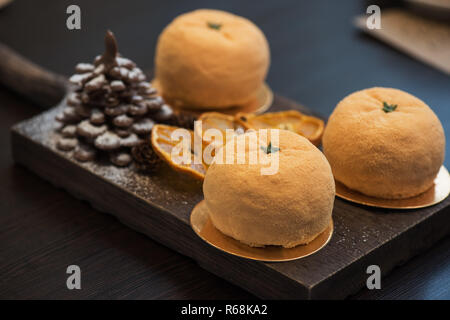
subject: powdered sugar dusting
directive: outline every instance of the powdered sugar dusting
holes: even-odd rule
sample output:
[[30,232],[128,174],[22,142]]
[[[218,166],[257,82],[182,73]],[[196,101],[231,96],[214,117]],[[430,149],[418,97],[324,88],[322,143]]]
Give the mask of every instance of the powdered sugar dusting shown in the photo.
[[133,165],[125,168],[119,168],[111,164],[106,158],[88,162],[79,162],[74,158],[73,151],[65,152],[59,150],[56,146],[57,142],[61,136],[57,131],[60,126],[54,117],[63,110],[63,106],[59,106],[29,120],[19,123],[14,129],[20,133],[30,138],[34,141],[50,149],[62,157],[82,167],[110,183],[118,186],[153,204],[182,215],[184,219],[188,219],[192,208],[202,199],[201,182],[175,172],[165,165],[155,174],[151,176],[138,172]]

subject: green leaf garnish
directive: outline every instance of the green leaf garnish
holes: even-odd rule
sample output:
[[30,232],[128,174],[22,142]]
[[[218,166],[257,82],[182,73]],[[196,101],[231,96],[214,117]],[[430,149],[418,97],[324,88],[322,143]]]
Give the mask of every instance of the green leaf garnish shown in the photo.
[[267,154],[274,153],[280,151],[280,148],[274,147],[273,146],[272,148],[271,141],[267,147],[261,146],[261,149]]
[[210,22],[207,23],[207,24],[209,28],[217,30],[220,30],[222,26],[222,24]]
[[399,105],[389,105],[388,103],[384,102],[383,103],[383,108],[382,110],[386,113],[392,112],[396,110],[398,106]]

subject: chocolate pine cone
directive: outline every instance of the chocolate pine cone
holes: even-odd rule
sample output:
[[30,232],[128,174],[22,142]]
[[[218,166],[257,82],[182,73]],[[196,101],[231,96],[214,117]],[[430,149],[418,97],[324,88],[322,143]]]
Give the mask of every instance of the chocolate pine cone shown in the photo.
[[195,122],[197,118],[193,115],[188,113],[182,112],[177,112],[172,115],[167,122],[167,124],[173,126],[180,127],[192,130],[194,129],[194,122]]
[[149,142],[145,141],[136,146],[132,148],[132,155],[136,168],[140,171],[148,173],[153,173],[158,171],[161,165],[161,160],[155,152]]
[[[70,78],[70,82],[75,86],[75,91],[68,96],[67,105],[62,112],[55,119],[64,125],[61,131],[66,137],[70,132],[75,132],[74,139],[89,145],[100,153],[107,153],[114,165],[123,166],[127,165],[126,161],[119,161],[127,158],[126,154],[131,155],[131,148],[137,145],[147,137],[157,115],[168,119],[172,117],[173,112],[169,106],[165,105],[163,100],[147,80],[142,70],[138,68],[134,62],[119,55],[116,41],[112,32],[107,31],[105,38],[105,51],[103,55],[97,57],[92,64],[86,63],[81,63],[76,66],[74,75]],[[57,143],[58,148],[63,151],[71,150],[66,143]]]

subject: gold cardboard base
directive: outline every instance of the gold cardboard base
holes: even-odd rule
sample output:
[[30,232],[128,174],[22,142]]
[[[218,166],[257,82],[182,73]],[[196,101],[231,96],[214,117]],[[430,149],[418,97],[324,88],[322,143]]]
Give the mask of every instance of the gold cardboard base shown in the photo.
[[450,175],[446,168],[442,166],[435,180],[434,186],[427,191],[415,197],[404,199],[385,199],[370,197],[348,188],[336,180],[336,195],[341,198],[352,202],[368,206],[374,207],[394,209],[414,209],[428,207],[436,204],[446,199],[450,193]]
[[197,115],[199,115],[205,112],[220,112],[225,114],[234,115],[240,112],[249,113],[261,114],[268,110],[271,106],[273,102],[274,96],[273,92],[270,88],[267,83],[264,83],[260,90],[254,99],[245,105],[227,108],[203,108],[203,109],[184,107],[181,101],[173,101],[165,97],[163,92],[159,84],[158,80],[154,79],[152,82],[152,84],[164,98],[167,104],[171,106],[175,110],[180,110]]
[[225,235],[215,228],[209,217],[206,206],[205,201],[202,201],[196,205],[191,214],[190,221],[193,229],[197,235],[210,245],[220,250],[232,255],[248,259],[267,262],[280,262],[296,260],[309,256],[323,248],[331,239],[333,232],[333,223],[322,233],[310,243],[306,245],[302,245],[292,248],[284,248],[280,246],[269,246],[256,248],[251,247]]

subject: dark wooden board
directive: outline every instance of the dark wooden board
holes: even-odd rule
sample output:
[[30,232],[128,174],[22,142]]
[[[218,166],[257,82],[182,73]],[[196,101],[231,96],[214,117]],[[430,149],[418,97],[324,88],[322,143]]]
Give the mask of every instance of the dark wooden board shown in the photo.
[[[202,199],[201,184],[178,174],[165,167],[155,176],[151,177],[139,174],[131,168],[120,169],[104,163],[93,163],[83,164],[72,159],[71,154],[58,151],[55,146],[56,138],[54,117],[61,105],[13,127],[11,133],[13,154],[15,161],[24,165],[39,175],[102,211],[113,215],[130,227],[196,260],[202,267],[263,298],[307,299],[330,298],[343,298],[357,291],[364,286],[367,278],[366,267],[372,264],[379,265],[383,275],[415,255],[425,250],[450,232],[450,199],[430,208],[416,210],[398,211],[368,208],[337,199],[333,214],[335,225],[334,234],[329,244],[316,254],[301,260],[282,263],[265,263],[246,260],[225,254],[209,246],[196,236],[189,224],[190,210]],[[309,111],[282,97],[276,97],[272,110],[296,108],[308,113]]]

